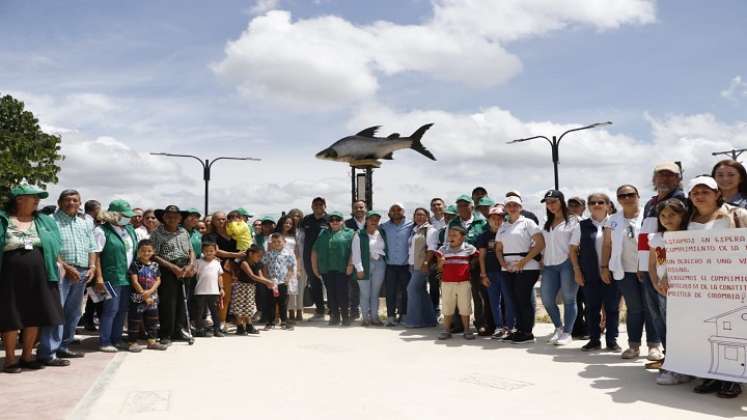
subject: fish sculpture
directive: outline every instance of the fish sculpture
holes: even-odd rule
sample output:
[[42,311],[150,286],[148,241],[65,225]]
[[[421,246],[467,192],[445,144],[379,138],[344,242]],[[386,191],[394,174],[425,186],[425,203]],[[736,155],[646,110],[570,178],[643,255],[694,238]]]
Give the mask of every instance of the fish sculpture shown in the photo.
[[339,140],[315,155],[319,159],[350,163],[358,161],[385,159],[389,160],[393,159],[393,152],[402,149],[412,149],[432,160],[437,161],[434,156],[421,142],[422,135],[434,124],[430,123],[419,128],[410,137],[401,137],[397,132],[385,137],[375,137],[380,125],[367,128],[354,135]]

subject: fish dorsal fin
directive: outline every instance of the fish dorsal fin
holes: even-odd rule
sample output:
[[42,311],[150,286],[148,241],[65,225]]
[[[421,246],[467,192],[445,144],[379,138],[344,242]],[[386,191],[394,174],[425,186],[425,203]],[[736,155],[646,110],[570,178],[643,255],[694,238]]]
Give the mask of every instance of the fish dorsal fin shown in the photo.
[[400,134],[398,133],[393,133],[388,136],[387,135],[387,139],[396,139],[400,138]]
[[381,126],[373,126],[368,128],[367,128],[357,133],[356,136],[367,137],[374,137],[377,131],[380,127]]

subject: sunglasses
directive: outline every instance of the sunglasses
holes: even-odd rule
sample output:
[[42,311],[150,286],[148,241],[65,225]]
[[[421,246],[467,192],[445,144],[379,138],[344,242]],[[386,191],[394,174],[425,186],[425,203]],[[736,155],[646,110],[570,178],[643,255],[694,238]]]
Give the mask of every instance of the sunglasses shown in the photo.
[[593,206],[594,205],[603,205],[607,204],[605,200],[604,202],[603,200],[601,201],[589,201],[589,204]]
[[625,193],[621,194],[618,194],[617,197],[619,199],[628,199],[637,197],[637,194],[635,193]]

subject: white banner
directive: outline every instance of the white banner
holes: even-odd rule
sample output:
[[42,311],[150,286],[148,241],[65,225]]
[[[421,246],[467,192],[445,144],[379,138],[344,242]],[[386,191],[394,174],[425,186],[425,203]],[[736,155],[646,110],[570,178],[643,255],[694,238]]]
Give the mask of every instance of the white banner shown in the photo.
[[710,378],[747,383],[747,229],[669,232],[664,235],[666,246],[666,257],[669,288],[667,300],[667,349],[665,369],[702,378]]

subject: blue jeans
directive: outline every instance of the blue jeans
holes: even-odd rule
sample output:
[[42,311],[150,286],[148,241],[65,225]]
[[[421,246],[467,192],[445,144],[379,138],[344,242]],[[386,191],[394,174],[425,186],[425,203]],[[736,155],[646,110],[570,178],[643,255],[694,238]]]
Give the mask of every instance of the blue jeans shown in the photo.
[[[573,331],[573,327],[577,317],[578,311],[576,303],[576,298],[579,286],[575,281],[570,260],[568,260],[558,265],[544,266],[541,287],[541,293],[542,301],[552,321],[556,328],[563,327],[563,332],[569,334]],[[559,291],[562,291],[564,306],[563,323],[561,319],[559,308],[556,302],[556,298]]]
[[60,294],[60,298],[63,309],[64,323],[60,325],[40,328],[39,345],[37,351],[37,359],[44,361],[55,359],[57,351],[67,351],[74,338],[77,325],[82,315],[81,307],[86,285],[86,278],[88,273],[88,269],[77,268],[81,280],[73,282],[66,278],[64,278],[59,282],[58,287]]
[[[516,328],[517,315],[515,306],[513,301],[509,283],[506,276],[501,272],[499,276],[500,289],[503,299],[505,314],[503,325],[507,328],[512,330]],[[491,287],[492,285],[492,277],[491,279]],[[490,279],[490,273],[488,273],[489,277]]]
[[407,310],[404,321],[406,326],[412,328],[433,327],[437,325],[437,320],[430,296],[427,291],[428,278],[429,274],[415,269],[411,265],[411,277],[407,287]]
[[666,322],[665,313],[666,307],[661,304],[660,298],[662,297],[654,288],[649,275],[648,272],[642,272],[642,288],[644,305],[644,309],[653,327],[655,334],[655,342],[661,342],[663,337],[666,335]]
[[623,279],[618,282],[619,286],[626,304],[627,310],[626,324],[629,344],[632,348],[640,346],[643,332],[644,324],[646,331],[647,343],[649,347],[660,344],[659,338],[655,331],[653,324],[644,307],[644,301],[643,290],[644,284],[639,281],[636,273],[630,273],[626,272]]
[[[487,272],[490,283],[487,290],[488,294],[490,307],[496,327],[499,328],[510,328],[513,327],[504,321],[503,310],[504,309],[500,298],[506,299],[507,295],[503,294],[501,288],[501,271]],[[513,316],[511,316],[507,313],[505,318],[507,319],[511,318],[513,325]]]
[[105,282],[107,289],[114,292],[112,298],[107,300],[103,301],[102,316],[100,324],[100,335],[99,344],[101,347],[118,344],[122,338],[124,320],[126,319],[129,306],[129,300],[130,286],[111,286],[109,282]]
[[383,259],[376,260],[370,259],[369,274],[369,280],[357,280],[360,291],[360,299],[361,315],[363,320],[369,320],[378,319],[379,303],[379,296],[384,280],[386,269],[386,264]]

